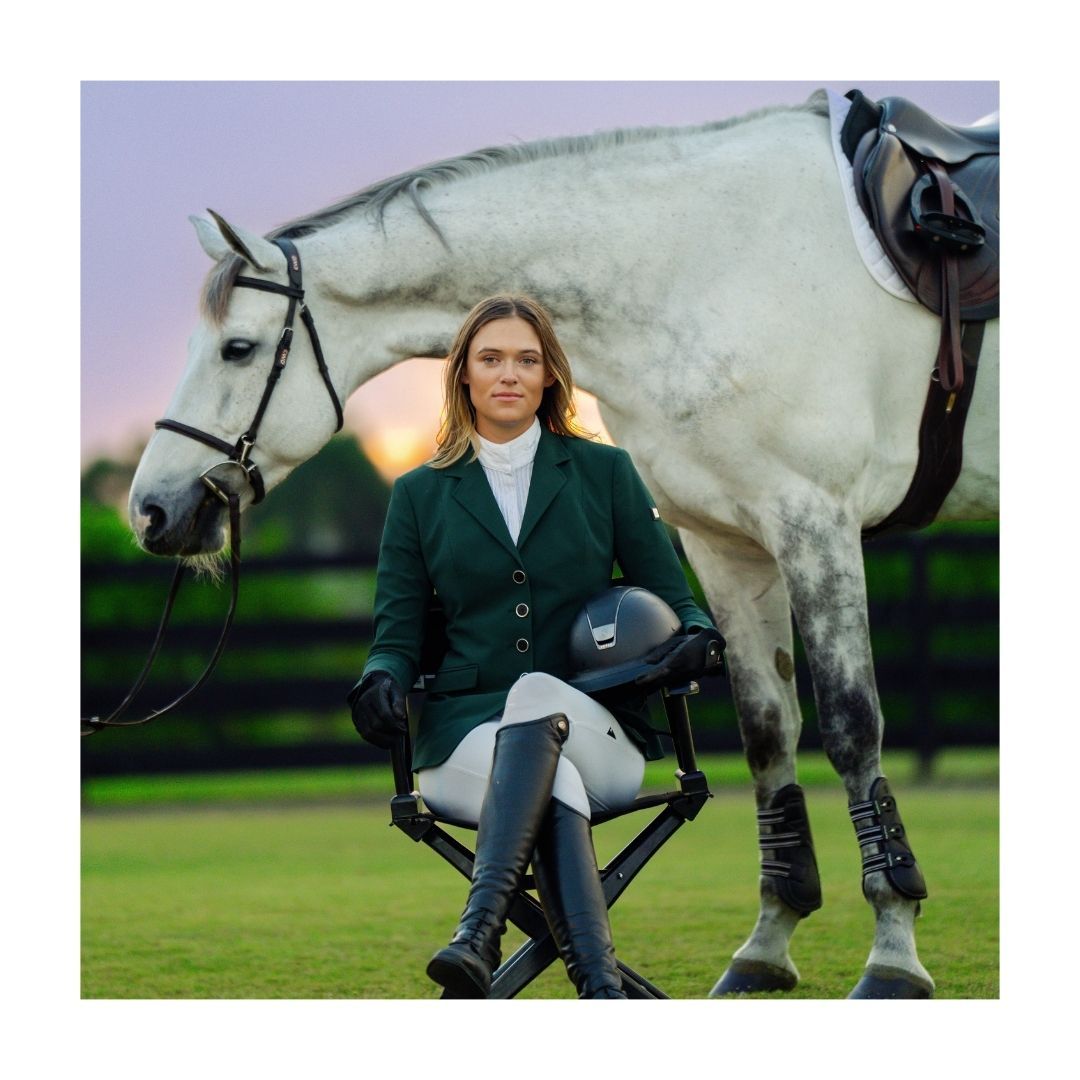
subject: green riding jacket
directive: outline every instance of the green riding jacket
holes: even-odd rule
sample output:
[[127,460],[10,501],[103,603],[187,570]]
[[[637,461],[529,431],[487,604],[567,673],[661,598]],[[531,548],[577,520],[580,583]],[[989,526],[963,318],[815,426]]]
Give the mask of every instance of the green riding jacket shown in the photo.
[[[629,582],[653,591],[675,610],[685,629],[712,626],[711,620],[694,602],[677,557],[651,497],[626,451],[589,440],[560,436],[544,428],[537,448],[518,544],[513,543],[480,462],[464,457],[443,470],[423,465],[401,476],[394,484],[380,549],[374,615],[375,637],[363,674],[385,669],[407,690],[417,681],[425,614],[434,589],[445,610],[449,648],[424,700],[414,742],[413,766],[418,769],[441,764],[470,729],[501,714],[510,687],[523,673],[542,671],[564,679],[570,674],[567,650],[570,626],[587,599],[609,588],[615,562]],[[644,697],[612,710],[648,759],[664,754],[648,723]]]

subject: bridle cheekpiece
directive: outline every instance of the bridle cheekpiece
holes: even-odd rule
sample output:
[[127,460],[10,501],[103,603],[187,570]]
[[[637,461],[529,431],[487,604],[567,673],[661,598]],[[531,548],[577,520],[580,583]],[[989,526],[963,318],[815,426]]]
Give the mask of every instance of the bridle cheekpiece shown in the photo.
[[273,392],[286,365],[293,340],[293,323],[298,309],[309,336],[319,371],[336,413],[335,433],[343,427],[343,411],[329,374],[310,310],[304,302],[300,256],[294,244],[286,238],[277,238],[273,242],[285,255],[289,281],[287,285],[244,276],[235,278],[235,285],[283,295],[289,299],[285,321],[275,349],[274,359],[253,421],[234,443],[176,420],[164,418],[157,421],[154,427],[174,432],[203,443],[225,453],[226,459],[208,468],[199,478],[213,495],[228,505],[229,489],[221,485],[214,474],[223,469],[239,469],[243,479],[250,485],[254,494],[253,504],[261,502],[265,496],[265,485],[257,464],[251,458],[259,428]]

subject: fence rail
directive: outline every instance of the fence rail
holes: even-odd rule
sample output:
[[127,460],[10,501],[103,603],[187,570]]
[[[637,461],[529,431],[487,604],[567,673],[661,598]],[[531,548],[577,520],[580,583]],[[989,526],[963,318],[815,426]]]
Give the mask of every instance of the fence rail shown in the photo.
[[[219,671],[178,713],[130,732],[107,732],[82,740],[84,774],[261,768],[358,763],[383,758],[353,734],[343,697],[359,671],[372,630],[370,616],[357,613],[302,617],[283,603],[272,614],[245,615],[245,597],[259,596],[258,612],[273,608],[274,579],[303,573],[303,581],[371,574],[373,558],[369,555],[312,560],[288,558],[245,562],[238,621]],[[886,717],[886,745],[916,748],[927,766],[940,745],[975,745],[997,743],[998,663],[997,536],[943,534],[932,538],[919,535],[877,539],[866,548],[877,683]],[[158,613],[146,598],[160,582],[162,601],[171,571],[168,565],[147,560],[128,564],[83,564],[83,715],[103,712],[123,697],[148,647]],[[205,604],[179,613],[162,650],[160,668],[140,700],[146,709],[176,697],[198,672],[216,637],[224,601],[219,616],[204,611]],[[726,680],[707,680],[692,707],[697,745],[704,750],[733,750],[741,746]],[[796,679],[805,716],[803,746],[818,746],[811,681],[801,649],[796,648]],[[951,588],[956,566],[992,568],[983,588],[976,572],[960,594]],[[875,597],[876,568],[888,564],[904,586]],[[112,596],[108,617],[94,613],[93,597]]]

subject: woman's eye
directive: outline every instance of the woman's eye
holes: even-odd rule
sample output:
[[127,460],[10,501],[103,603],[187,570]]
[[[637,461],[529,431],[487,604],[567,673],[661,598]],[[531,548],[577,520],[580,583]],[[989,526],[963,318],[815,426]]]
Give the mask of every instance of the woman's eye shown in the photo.
[[222,346],[221,353],[222,359],[226,361],[241,361],[249,358],[255,350],[255,343],[244,339],[231,339]]
[[533,365],[538,362],[536,358],[527,356],[521,358],[520,361],[522,364],[529,365]]

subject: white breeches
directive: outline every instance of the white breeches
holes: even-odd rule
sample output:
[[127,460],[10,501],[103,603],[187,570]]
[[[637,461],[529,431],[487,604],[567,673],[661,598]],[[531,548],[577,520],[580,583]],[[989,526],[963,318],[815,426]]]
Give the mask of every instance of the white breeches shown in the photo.
[[557,713],[565,714],[569,723],[569,735],[563,745],[554,780],[552,796],[587,818],[595,811],[627,807],[639,793],[643,777],[645,760],[611,713],[594,700],[551,675],[539,672],[523,675],[511,688],[501,718],[478,725],[461,740],[445,763],[418,773],[419,789],[426,805],[437,815],[477,824],[492,765],[496,734],[502,725],[536,720]]

